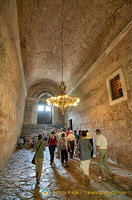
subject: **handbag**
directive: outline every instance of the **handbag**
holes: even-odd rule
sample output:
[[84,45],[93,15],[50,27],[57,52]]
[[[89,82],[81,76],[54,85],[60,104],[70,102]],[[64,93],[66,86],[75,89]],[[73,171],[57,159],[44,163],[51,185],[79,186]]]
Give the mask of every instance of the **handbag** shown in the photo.
[[35,165],[35,154],[31,162],[31,163]]
[[35,153],[35,154],[31,162],[31,163],[35,165],[35,158],[36,154],[38,151],[42,143],[43,142],[41,142]]

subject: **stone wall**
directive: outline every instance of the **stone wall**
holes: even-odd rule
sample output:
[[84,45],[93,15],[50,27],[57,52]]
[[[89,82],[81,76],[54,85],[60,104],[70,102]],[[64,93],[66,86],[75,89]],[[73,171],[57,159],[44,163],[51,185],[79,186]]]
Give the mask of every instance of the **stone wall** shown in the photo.
[[[57,125],[59,121],[59,125],[61,129],[63,126],[63,116],[61,111],[58,107],[54,107],[54,124]],[[59,127],[58,126],[58,128],[59,128]]]
[[[95,144],[95,129],[97,128],[101,129],[102,133],[108,138],[109,145],[108,147],[109,153],[109,157],[114,161],[127,166],[131,167],[132,165],[131,155],[132,155],[132,100],[132,65],[131,54],[132,50],[131,47],[132,39],[131,41],[132,29],[132,23],[129,23],[126,27],[95,62],[80,81],[73,89],[72,95],[80,97],[81,101],[77,108],[70,109],[66,112],[65,117],[65,123],[67,127],[67,120],[72,119],[73,123],[73,129],[88,129],[93,135]],[[121,68],[124,76],[127,93],[127,100],[116,104],[111,106],[108,99],[108,93],[106,85],[106,78],[119,68]]]
[[0,170],[12,154],[16,146],[17,141],[19,137],[23,123],[23,119],[25,102],[26,92],[25,81],[23,73],[23,69],[21,57],[19,40],[18,29],[17,15],[16,8],[16,0],[9,1],[11,0],[1,0],[0,3],[0,147],[1,151],[0,156]]
[[39,101],[34,98],[27,98],[26,100],[25,109],[24,120],[24,124],[37,124],[37,102]]

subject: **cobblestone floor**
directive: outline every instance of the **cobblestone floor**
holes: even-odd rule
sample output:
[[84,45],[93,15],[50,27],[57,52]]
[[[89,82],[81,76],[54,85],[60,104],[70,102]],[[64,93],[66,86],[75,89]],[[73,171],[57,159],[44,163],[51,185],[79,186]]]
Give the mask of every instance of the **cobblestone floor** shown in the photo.
[[[44,156],[43,171],[42,173],[40,185],[36,186],[35,171],[35,166],[31,164],[31,161],[34,153],[30,150],[23,149],[16,152],[13,156],[8,162],[4,169],[0,173],[0,200],[25,200],[23,199],[39,200],[44,199],[55,200],[59,199],[64,200],[109,200],[127,200],[132,199],[132,171],[129,170],[115,164],[111,164],[111,168],[114,175],[113,180],[108,179],[108,182],[103,182],[98,179],[99,173],[98,165],[96,158],[93,158],[90,164],[91,181],[89,187],[83,186],[79,179],[84,176],[80,170],[79,163],[79,159],[75,157],[73,160],[69,160],[69,167],[67,168],[62,167],[59,159],[55,159],[55,167],[50,166],[48,149],[47,147]],[[48,190],[50,196],[46,197],[42,196],[42,190]],[[124,192],[125,194],[120,193]]]

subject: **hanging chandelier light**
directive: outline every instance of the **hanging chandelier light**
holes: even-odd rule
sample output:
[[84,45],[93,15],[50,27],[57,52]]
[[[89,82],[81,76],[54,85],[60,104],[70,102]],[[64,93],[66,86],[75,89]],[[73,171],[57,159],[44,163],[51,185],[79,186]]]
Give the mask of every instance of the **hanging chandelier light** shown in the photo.
[[47,99],[47,104],[49,105],[56,106],[60,108],[62,112],[62,115],[64,115],[64,113],[65,109],[69,106],[77,106],[77,105],[80,100],[79,98],[75,97],[73,97],[66,95],[66,89],[65,82],[63,80],[63,31],[64,27],[62,24],[62,31],[61,35],[62,41],[62,80],[60,86],[59,86],[61,91],[61,95],[56,97],[51,97]]
[[62,80],[60,87],[61,91],[62,91],[61,95],[56,97],[52,97],[48,99],[47,100],[48,105],[51,105],[56,106],[60,108],[62,112],[62,115],[64,115],[64,112],[67,106],[77,106],[77,105],[80,100],[79,98],[75,97],[73,97],[66,95],[64,91],[65,91],[66,87],[64,82]]

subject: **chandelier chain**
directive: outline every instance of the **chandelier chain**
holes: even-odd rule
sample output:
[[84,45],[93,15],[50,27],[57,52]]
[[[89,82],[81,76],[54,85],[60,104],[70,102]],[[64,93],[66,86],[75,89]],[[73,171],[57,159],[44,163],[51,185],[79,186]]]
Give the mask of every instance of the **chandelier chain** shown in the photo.
[[61,42],[62,48],[61,46],[62,52],[61,51],[62,55],[62,82],[63,80],[63,75],[64,61],[63,62],[64,56],[63,57],[64,50],[63,48],[64,44],[64,0],[62,0],[62,22],[61,35]]
[[47,99],[47,101],[48,105],[52,105],[56,106],[60,108],[62,112],[62,115],[64,115],[64,113],[65,109],[69,106],[77,106],[77,105],[80,100],[79,98],[75,97],[73,97],[66,95],[66,88],[64,80],[63,82],[63,77],[64,61],[64,23],[65,19],[64,14],[64,0],[62,0],[62,21],[61,34],[60,38],[61,36],[61,49],[62,57],[61,55],[62,61],[61,59],[62,65],[62,81],[59,87],[60,87],[61,93],[61,95],[56,97],[51,97]]
[[63,80],[63,66],[64,68],[63,63],[63,32],[64,28],[62,24],[62,82]]

